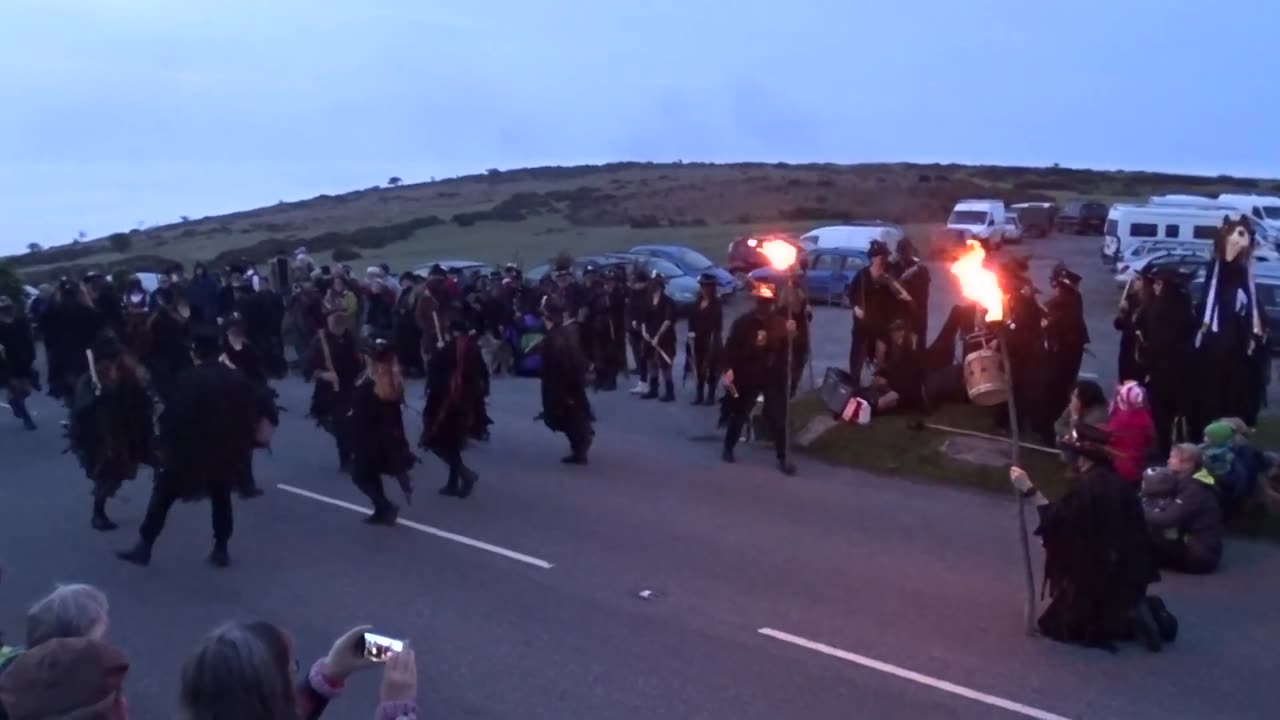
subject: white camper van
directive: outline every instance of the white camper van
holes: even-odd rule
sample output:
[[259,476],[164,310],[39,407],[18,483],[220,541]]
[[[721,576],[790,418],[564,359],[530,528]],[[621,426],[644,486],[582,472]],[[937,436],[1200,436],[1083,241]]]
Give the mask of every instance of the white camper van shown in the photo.
[[896,225],[852,225],[848,226],[827,226],[810,231],[800,238],[801,243],[811,242],[815,248],[844,248],[866,251],[873,240],[878,240],[886,244],[892,251],[904,235],[903,231]]
[[[1113,264],[1132,254],[1136,246],[1158,242],[1169,244],[1211,246],[1223,221],[1224,211],[1221,207],[1201,207],[1135,204],[1118,204],[1113,206],[1107,216],[1101,253],[1103,264]],[[1280,261],[1280,255],[1266,237],[1260,234],[1253,256],[1259,261]]]
[[965,199],[956,203],[947,223],[947,229],[962,231],[992,247],[998,247],[1003,244],[1003,233],[1006,223],[1006,209],[1003,201],[988,199]]
[[1271,230],[1273,235],[1280,233],[1280,197],[1255,195],[1222,194],[1218,198],[1219,204],[1233,207],[1238,211],[1246,214],[1265,225]]

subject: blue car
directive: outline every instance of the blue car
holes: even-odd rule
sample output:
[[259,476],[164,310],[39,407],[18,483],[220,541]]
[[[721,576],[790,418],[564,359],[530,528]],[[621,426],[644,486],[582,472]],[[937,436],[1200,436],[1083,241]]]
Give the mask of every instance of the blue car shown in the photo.
[[710,273],[717,278],[718,293],[722,296],[732,294],[737,288],[737,283],[733,275],[726,270],[717,266],[701,253],[686,247],[673,245],[645,245],[634,247],[627,252],[631,254],[642,255],[663,259],[680,268],[686,275],[696,278],[703,273]]
[[[809,251],[805,255],[809,268],[803,273],[803,284],[811,303],[839,304],[843,302],[849,285],[859,270],[870,264],[866,252],[848,248],[822,248]],[[753,271],[748,275],[752,281],[776,284],[784,281],[784,274],[770,267],[764,267]]]

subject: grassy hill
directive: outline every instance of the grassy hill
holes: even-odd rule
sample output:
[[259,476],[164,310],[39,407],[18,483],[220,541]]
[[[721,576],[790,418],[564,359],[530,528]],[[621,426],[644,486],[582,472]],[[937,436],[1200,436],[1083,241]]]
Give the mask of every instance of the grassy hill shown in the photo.
[[387,262],[399,270],[443,257],[538,263],[557,252],[619,249],[642,242],[671,242],[694,246],[720,259],[729,240],[746,232],[806,230],[820,223],[850,219],[880,219],[911,225],[942,222],[956,200],[966,197],[997,197],[1009,202],[1068,199],[1083,196],[1115,200],[1165,193],[1280,192],[1280,180],[1049,168],[906,164],[806,165],[751,163],[724,165],[693,163],[660,164],[626,162],[599,166],[547,167],[500,171],[424,183],[379,187],[131,231],[6,258],[5,262],[31,282],[91,269],[155,269],[169,261],[225,263],[242,257],[260,261],[304,245],[317,257],[327,259],[335,252],[352,263]]

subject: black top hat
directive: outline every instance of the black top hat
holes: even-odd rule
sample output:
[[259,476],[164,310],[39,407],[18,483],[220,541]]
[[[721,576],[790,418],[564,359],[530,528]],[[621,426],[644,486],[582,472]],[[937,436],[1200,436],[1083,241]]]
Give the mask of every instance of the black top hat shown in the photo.
[[400,281],[403,282],[407,281],[412,282],[418,277],[413,272],[409,271],[404,271],[399,277]]
[[713,273],[705,272],[699,276],[698,281],[699,285],[706,286],[718,286],[718,280]]
[[867,254],[869,258],[880,257],[889,257],[891,254],[887,245],[883,242],[879,240],[872,240],[869,244]]
[[394,346],[391,340],[385,336],[379,333],[375,333],[365,339],[362,349],[365,355],[376,360],[380,360],[394,356],[395,352]]
[[447,276],[447,272],[443,266],[439,264],[433,264],[428,271],[428,277],[442,278]]
[[117,338],[113,335],[108,334],[99,336],[93,343],[93,354],[95,362],[103,362],[117,359],[122,356],[124,351],[123,347]]
[[1078,284],[1083,279],[1080,275],[1072,271],[1063,263],[1060,262],[1056,264],[1051,272],[1051,282],[1055,284],[1065,282],[1073,286]]

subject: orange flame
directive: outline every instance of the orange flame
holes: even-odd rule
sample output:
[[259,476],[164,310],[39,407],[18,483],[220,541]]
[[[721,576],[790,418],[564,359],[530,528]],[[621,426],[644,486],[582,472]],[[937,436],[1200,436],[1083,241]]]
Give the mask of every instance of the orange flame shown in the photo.
[[962,294],[965,298],[980,305],[986,309],[985,319],[989,322],[997,322],[1003,320],[1003,310],[1004,296],[995,273],[983,266],[985,252],[981,244],[974,240],[967,240],[968,251],[951,264],[950,270],[959,280]]
[[765,255],[772,268],[781,271],[790,268],[797,261],[798,250],[796,246],[783,240],[770,239],[763,242],[759,247],[760,252]]

